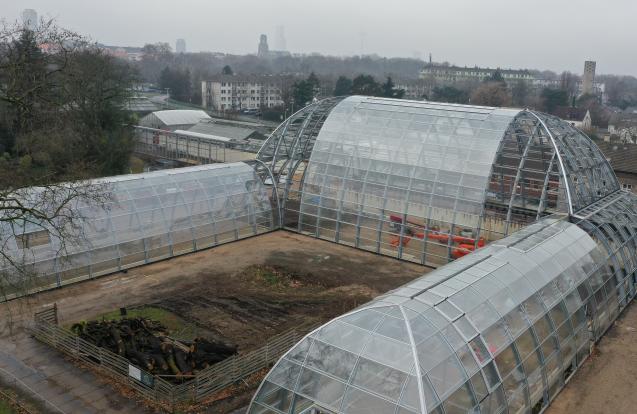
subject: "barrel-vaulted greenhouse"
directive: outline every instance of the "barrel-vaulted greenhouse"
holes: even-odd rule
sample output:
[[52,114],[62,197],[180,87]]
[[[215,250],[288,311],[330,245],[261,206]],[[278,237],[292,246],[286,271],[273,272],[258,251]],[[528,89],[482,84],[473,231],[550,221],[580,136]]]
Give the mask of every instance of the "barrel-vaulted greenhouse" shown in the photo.
[[544,410],[590,353],[592,347],[635,296],[637,264],[637,198],[621,189],[611,167],[593,141],[573,126],[555,117],[530,110],[506,109],[355,96],[317,101],[291,116],[270,135],[253,162],[210,165],[104,179],[114,197],[107,208],[86,207],[85,240],[61,256],[56,240],[46,234],[46,225],[30,225],[13,232],[3,244],[18,256],[28,258],[39,272],[42,287],[52,287],[274,230],[284,229],[438,269],[331,321],[310,333],[279,360],[264,380],[250,405],[249,414],[460,413],[536,413]]
[[[7,238],[3,244],[5,252],[32,265],[37,275],[37,289],[56,287],[72,282],[98,276],[270,231],[274,225],[273,211],[268,192],[257,172],[246,163],[216,164],[105,178],[96,183],[109,195],[107,204],[99,208],[92,204],[76,206],[82,218],[80,236],[76,242],[62,246],[62,241],[36,221],[17,223],[21,228],[10,228],[10,223],[0,223],[0,237]],[[23,293],[23,285],[14,282],[3,292],[6,296]],[[10,267],[6,261],[2,265]],[[64,256],[60,254],[63,246]]]

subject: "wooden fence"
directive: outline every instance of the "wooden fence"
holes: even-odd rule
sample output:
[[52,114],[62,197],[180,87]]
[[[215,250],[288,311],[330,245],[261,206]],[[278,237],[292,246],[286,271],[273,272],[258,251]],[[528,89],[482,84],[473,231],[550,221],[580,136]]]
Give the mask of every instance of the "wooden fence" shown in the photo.
[[32,332],[37,339],[51,346],[76,360],[98,369],[112,378],[136,391],[141,397],[163,407],[171,412],[178,408],[202,402],[210,396],[264,368],[268,368],[303,337],[308,332],[316,325],[308,325],[287,331],[272,338],[262,347],[246,354],[233,356],[219,363],[198,372],[193,378],[182,384],[173,384],[156,375],[152,375],[133,365],[125,358],[106,349],[97,346],[79,337],[72,332],[57,325],[57,308],[53,307],[35,314]]

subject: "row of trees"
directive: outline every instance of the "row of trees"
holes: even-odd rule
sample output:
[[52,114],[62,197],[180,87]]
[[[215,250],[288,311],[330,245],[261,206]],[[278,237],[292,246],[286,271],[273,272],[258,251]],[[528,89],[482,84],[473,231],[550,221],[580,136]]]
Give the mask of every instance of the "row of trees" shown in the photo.
[[[333,93],[334,96],[362,95],[371,96],[397,98],[401,98],[406,94],[404,90],[396,88],[392,78],[388,76],[384,83],[377,82],[373,76],[369,75],[361,74],[352,79],[345,76],[341,76],[337,79]],[[321,95],[321,82],[313,71],[306,79],[294,82],[291,92],[291,99],[296,108],[300,108],[308,104]],[[284,99],[286,98],[284,93]]]
[[378,83],[372,75],[361,74],[356,77],[353,80],[341,75],[337,80],[334,91],[334,96],[359,95],[384,97],[395,98],[402,98],[406,92],[402,89],[397,89],[391,77],[387,77],[384,83]]
[[135,71],[124,62],[107,55],[75,34],[59,28],[50,23],[43,23],[36,32],[18,26],[3,27],[0,31],[0,176],[6,179],[1,185],[13,184],[17,173],[38,181],[45,177],[56,179],[81,176],[89,177],[116,174],[126,170],[131,146],[131,137],[124,125],[131,120],[125,108],[137,77]]
[[483,80],[480,84],[465,88],[460,88],[448,85],[433,88],[431,96],[426,97],[433,101],[501,107],[505,106],[528,107],[554,114],[560,107],[573,106],[581,107],[590,110],[594,124],[603,126],[608,122],[609,112],[601,104],[598,97],[590,95],[576,96],[576,79],[573,74],[565,73],[561,75],[561,88],[543,88],[537,95],[532,94],[527,83],[522,81],[517,81],[511,86],[507,85],[500,73],[496,71],[492,76]]

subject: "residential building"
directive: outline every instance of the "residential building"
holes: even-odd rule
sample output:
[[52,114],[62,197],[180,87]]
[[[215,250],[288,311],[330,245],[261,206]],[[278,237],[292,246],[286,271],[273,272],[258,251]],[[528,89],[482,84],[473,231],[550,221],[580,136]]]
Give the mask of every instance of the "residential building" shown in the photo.
[[428,64],[420,71],[420,79],[426,79],[433,78],[438,81],[445,83],[452,83],[464,81],[481,81],[488,77],[492,76],[496,71],[500,72],[505,81],[509,82],[520,81],[533,82],[535,78],[529,70],[498,69],[488,68],[451,66],[435,64]]
[[38,24],[38,17],[37,12],[33,9],[24,9],[21,15],[22,19],[23,25],[30,30],[34,30],[37,28]]
[[617,141],[630,144],[637,144],[637,113],[627,113],[616,113],[612,115],[609,121],[608,131],[610,135],[611,141]]
[[204,108],[216,111],[233,111],[245,109],[256,109],[269,108],[283,105],[281,94],[281,83],[279,78],[271,76],[256,76],[246,77],[231,75],[222,75],[213,80],[208,80],[202,81],[202,104]]
[[186,53],[186,41],[183,39],[181,38],[176,40],[176,47],[175,49],[176,53]]
[[421,100],[425,100],[429,96],[431,91],[430,86],[421,80],[419,81],[397,81],[395,85],[395,89],[401,89],[405,91],[403,98],[406,99]]
[[637,160],[637,145],[632,145],[625,143],[617,142],[613,143],[609,142],[597,141],[596,143],[612,167],[620,183],[622,189],[637,193],[637,163],[634,161]]
[[567,122],[573,126],[579,129],[586,130],[590,130],[592,126],[592,120],[591,115],[589,110],[585,108],[579,108],[573,107],[563,106],[556,108],[554,114],[563,120]]
[[596,61],[585,61],[584,67],[584,71],[582,79],[582,86],[581,90],[582,94],[594,94],[594,86],[593,88],[595,73],[596,65]]
[[109,46],[97,43],[97,46],[102,49],[105,53],[119,58],[133,62],[137,61],[141,61],[144,55],[143,49],[139,47],[131,47]]

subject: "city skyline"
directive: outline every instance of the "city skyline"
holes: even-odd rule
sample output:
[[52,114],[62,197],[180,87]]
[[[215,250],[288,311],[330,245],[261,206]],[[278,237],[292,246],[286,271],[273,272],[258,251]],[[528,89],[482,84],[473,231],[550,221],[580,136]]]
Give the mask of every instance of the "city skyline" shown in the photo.
[[[519,10],[512,11],[505,0],[491,0],[479,3],[458,0],[435,5],[425,5],[413,0],[404,0],[392,5],[400,17],[390,18],[378,2],[352,1],[345,5],[334,0],[327,0],[309,14],[305,3],[286,0],[250,4],[252,13],[245,14],[245,5],[232,4],[212,5],[192,0],[183,1],[178,11],[168,2],[143,0],[132,3],[115,0],[106,4],[86,4],[77,0],[31,0],[27,3],[4,4],[0,6],[0,15],[7,21],[19,21],[23,8],[34,8],[43,18],[55,18],[59,25],[78,32],[104,44],[123,46],[142,46],[147,43],[167,42],[173,46],[176,38],[187,39],[189,52],[207,51],[240,54],[256,53],[255,41],[263,33],[277,40],[277,27],[284,26],[286,49],[293,53],[316,53],[339,56],[374,54],[387,57],[433,56],[434,61],[446,61],[461,66],[524,68],[582,73],[581,61],[597,60],[599,74],[637,75],[637,56],[626,52],[632,48],[630,37],[625,35],[631,16],[637,13],[637,4],[626,0],[612,0],[610,6],[598,10],[590,0],[586,0],[576,6],[540,0],[521,14]],[[241,30],[237,30],[233,19],[214,19],[214,26],[209,23],[214,15],[231,15],[240,13],[245,21]],[[622,14],[611,12],[617,7],[622,7]]]

